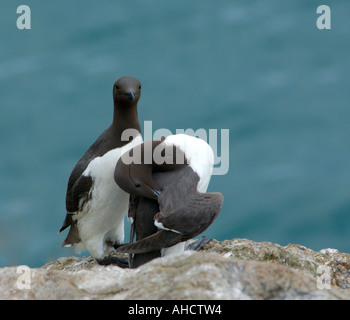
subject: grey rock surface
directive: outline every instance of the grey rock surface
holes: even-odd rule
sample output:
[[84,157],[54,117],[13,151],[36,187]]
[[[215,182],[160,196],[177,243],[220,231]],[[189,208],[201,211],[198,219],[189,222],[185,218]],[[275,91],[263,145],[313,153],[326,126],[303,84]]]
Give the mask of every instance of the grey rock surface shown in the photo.
[[[6,267],[0,269],[0,299],[164,299],[272,299],[350,299],[350,254],[341,253],[334,249],[326,249],[316,252],[299,245],[282,246],[266,242],[257,243],[246,239],[234,239],[222,241],[211,240],[200,252],[188,251],[180,255],[156,259],[136,269],[122,269],[116,266],[100,266],[90,257],[76,257],[60,258],[41,267],[28,269],[26,281],[23,273],[17,273],[18,267]],[[22,284],[27,284],[29,288],[23,288]]]

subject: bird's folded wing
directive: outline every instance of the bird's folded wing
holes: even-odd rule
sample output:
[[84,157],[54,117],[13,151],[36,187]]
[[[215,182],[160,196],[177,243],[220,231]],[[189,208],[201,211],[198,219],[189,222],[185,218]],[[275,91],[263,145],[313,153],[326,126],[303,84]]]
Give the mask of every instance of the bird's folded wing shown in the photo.
[[116,250],[117,252],[134,253],[136,254],[159,250],[165,248],[170,247],[182,241],[182,235],[169,231],[161,230],[156,233],[152,235],[138,241],[124,245],[120,247]]

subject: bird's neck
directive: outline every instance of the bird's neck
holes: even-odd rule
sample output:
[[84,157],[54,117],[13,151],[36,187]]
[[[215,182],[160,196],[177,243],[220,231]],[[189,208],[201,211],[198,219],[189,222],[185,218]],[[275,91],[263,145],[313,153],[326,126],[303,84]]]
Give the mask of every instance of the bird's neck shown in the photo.
[[[138,120],[137,103],[131,104],[125,104],[119,103],[114,105],[114,111],[113,122],[111,127],[114,132],[122,138],[123,131],[127,138],[131,136],[135,137],[137,132],[141,133],[140,125]],[[124,131],[128,129],[135,129],[129,132]]]

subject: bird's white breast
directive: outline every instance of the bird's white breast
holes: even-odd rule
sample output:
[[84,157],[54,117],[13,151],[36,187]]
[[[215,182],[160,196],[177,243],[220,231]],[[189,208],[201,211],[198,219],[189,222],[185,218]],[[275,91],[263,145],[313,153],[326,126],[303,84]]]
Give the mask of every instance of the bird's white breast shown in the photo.
[[92,178],[93,182],[90,201],[87,202],[82,211],[75,217],[78,221],[79,235],[81,239],[81,243],[77,248],[78,251],[87,249],[93,257],[100,258],[106,253],[105,240],[113,242],[117,241],[122,244],[124,240],[124,217],[127,215],[129,202],[129,194],[124,191],[118,186],[114,180],[114,172],[116,164],[119,159],[125,152],[142,143],[142,136],[137,136],[128,144],[122,147],[111,150],[102,156],[94,159],[90,162],[83,174]]

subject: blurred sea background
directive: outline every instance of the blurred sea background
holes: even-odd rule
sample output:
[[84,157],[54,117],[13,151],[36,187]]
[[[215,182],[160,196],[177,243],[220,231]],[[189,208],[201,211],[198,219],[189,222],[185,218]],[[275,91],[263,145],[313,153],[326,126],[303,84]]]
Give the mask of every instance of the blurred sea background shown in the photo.
[[[97,137],[112,121],[112,87],[115,80],[124,75],[136,76],[142,83],[142,95],[139,105],[139,119],[143,128],[144,121],[152,121],[153,131],[164,127],[175,133],[176,129],[230,129],[229,170],[226,175],[213,176],[208,191],[221,191],[225,198],[224,206],[218,218],[204,234],[217,240],[245,238],[282,244],[296,243],[318,250],[331,247],[350,253],[350,19],[350,0],[323,1],[285,0],[200,0],[188,1],[134,0],[130,1],[100,0],[22,1],[2,0],[0,6],[0,251],[0,266],[24,264],[35,268],[59,257],[75,254],[73,249],[60,248],[67,232],[57,235],[65,216],[65,194],[69,174],[78,160]],[[31,10],[31,30],[20,30],[16,28],[17,6],[27,4]],[[318,30],[316,9],[321,3],[331,7],[331,30]]]

